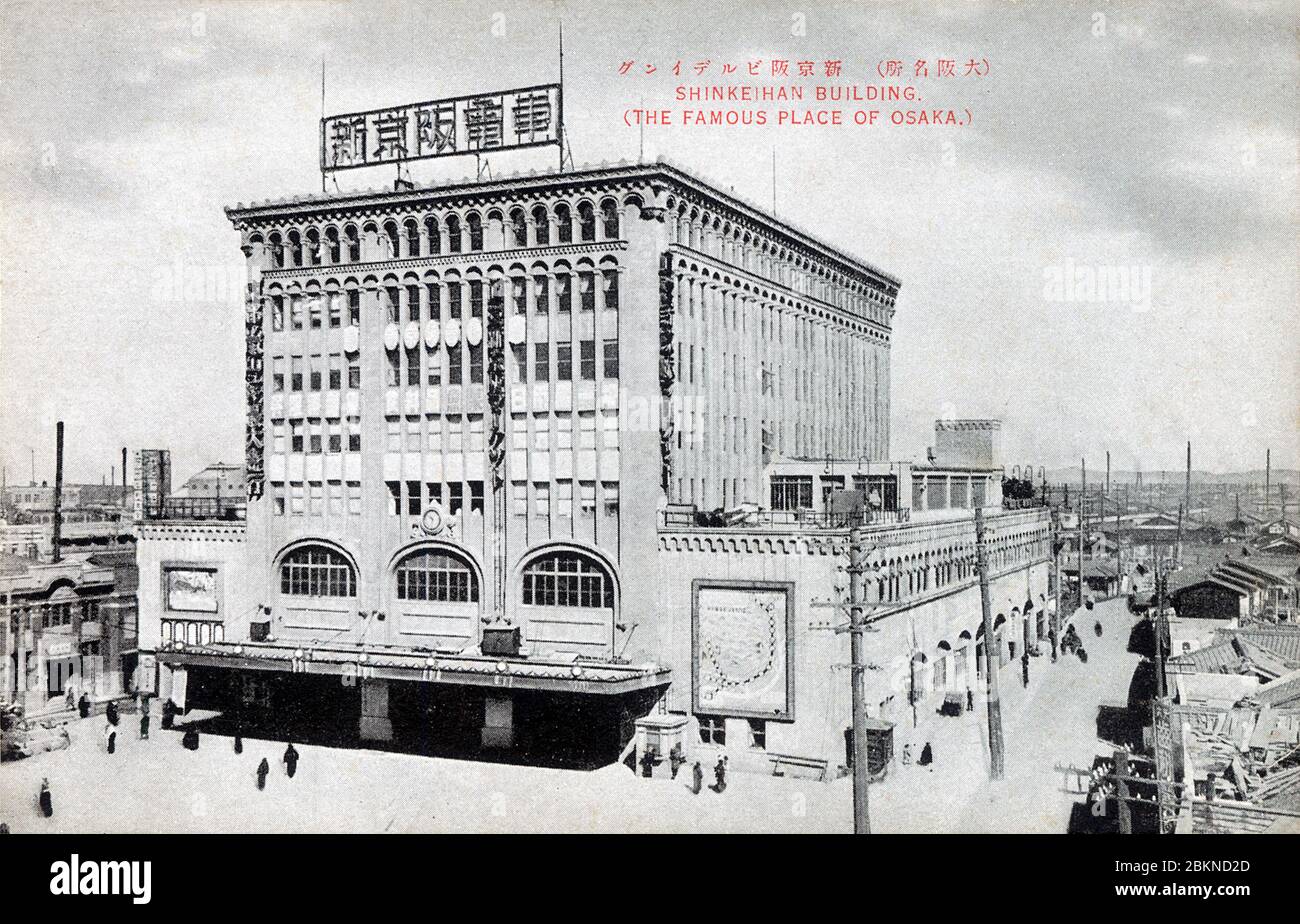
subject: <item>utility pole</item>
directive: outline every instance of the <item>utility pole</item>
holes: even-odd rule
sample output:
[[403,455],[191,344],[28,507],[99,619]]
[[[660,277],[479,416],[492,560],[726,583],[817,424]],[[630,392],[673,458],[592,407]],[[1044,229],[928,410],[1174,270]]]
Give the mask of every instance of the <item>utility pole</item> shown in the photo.
[[52,560],[55,564],[61,561],[62,519],[63,462],[64,440],[64,422],[59,420],[56,424],[56,471],[53,504],[53,541]]
[[1266,449],[1266,465],[1265,474],[1264,501],[1262,513],[1266,518],[1269,502],[1269,496],[1271,488],[1270,482],[1271,480],[1271,449]]
[[1154,646],[1156,658],[1155,670],[1157,698],[1162,699],[1166,696],[1164,667],[1162,650],[1165,619],[1164,612],[1164,579],[1161,566],[1161,556],[1157,555],[1155,567],[1156,601],[1157,614],[1154,626]]
[[1105,492],[1106,496],[1109,497],[1111,486],[1111,467],[1110,452],[1106,451],[1106,469]]
[[1186,454],[1185,496],[1184,501],[1184,507],[1189,518],[1191,514],[1191,476],[1192,454],[1190,439],[1187,443]]
[[1004,746],[998,685],[998,669],[994,652],[996,643],[992,621],[988,573],[987,553],[985,543],[985,526],[982,508],[975,507],[976,548],[984,635],[986,702],[991,762],[990,779],[999,781],[1004,775]]
[[851,700],[852,718],[854,834],[869,834],[869,777],[864,680],[863,674],[865,670],[864,638],[866,623],[864,604],[866,559],[863,528],[859,525],[852,529],[850,537],[850,584]]

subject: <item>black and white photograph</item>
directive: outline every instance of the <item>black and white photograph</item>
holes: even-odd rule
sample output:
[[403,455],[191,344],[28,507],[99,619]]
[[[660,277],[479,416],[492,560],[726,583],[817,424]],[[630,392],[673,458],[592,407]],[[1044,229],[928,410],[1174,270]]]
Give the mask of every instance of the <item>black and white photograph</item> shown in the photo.
[[[0,598],[1,824],[12,835],[279,835],[404,834],[698,834],[1153,835],[1300,833],[1300,368],[1297,335],[1298,6],[1288,0],[578,2],[361,0],[0,2]],[[1250,894],[1249,875],[1208,880],[1183,859],[1208,853],[1151,837],[1141,842],[1180,896]],[[107,890],[106,849],[51,871],[54,895]],[[1101,889],[1153,880],[1117,861],[1097,869]]]

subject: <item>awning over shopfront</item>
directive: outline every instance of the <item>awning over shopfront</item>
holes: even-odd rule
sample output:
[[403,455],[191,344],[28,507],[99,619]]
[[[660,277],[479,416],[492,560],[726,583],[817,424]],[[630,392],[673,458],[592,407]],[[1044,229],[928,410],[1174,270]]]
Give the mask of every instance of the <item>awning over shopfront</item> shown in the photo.
[[281,671],[448,684],[577,693],[616,695],[667,685],[671,680],[671,668],[653,664],[634,665],[610,662],[538,660],[523,658],[499,658],[470,654],[450,654],[411,650],[338,645],[314,648],[270,643],[218,643],[197,646],[174,642],[156,652],[159,663],[172,667],[213,667],[241,670]]

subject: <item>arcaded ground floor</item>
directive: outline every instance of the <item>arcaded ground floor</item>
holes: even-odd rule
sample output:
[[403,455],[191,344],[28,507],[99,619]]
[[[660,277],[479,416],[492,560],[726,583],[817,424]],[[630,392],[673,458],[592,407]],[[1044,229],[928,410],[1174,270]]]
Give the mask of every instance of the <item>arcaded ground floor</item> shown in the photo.
[[[844,832],[851,829],[851,787],[847,778],[828,783],[733,773],[724,792],[691,795],[688,771],[674,781],[646,780],[619,764],[588,771],[294,742],[302,757],[296,777],[288,780],[280,763],[284,741],[245,736],[243,754],[235,755],[230,737],[216,731],[202,735],[198,751],[183,749],[179,731],[161,732],[155,719],[150,741],[137,741],[135,715],[126,715],[117,754],[106,754],[101,740],[102,717],[72,723],[72,747],[0,767],[0,818],[15,832],[543,832]],[[936,757],[932,769],[895,763],[885,781],[871,788],[873,829],[880,832],[1065,832],[1081,796],[1070,791],[1057,765],[1089,766],[1095,754],[1110,754],[1106,723],[1126,706],[1139,657],[1125,650],[1134,621],[1119,601],[1107,601],[1079,618],[1090,658],[1032,659],[1029,687],[1022,687],[1018,668],[1003,670],[1007,772],[1004,781],[989,783],[983,705],[959,717],[921,716],[917,729],[899,729],[898,752],[910,740],[917,755],[924,740],[930,740]],[[35,806],[41,778],[50,779],[56,814],[47,821]],[[264,756],[273,768],[264,792],[256,789],[256,766]],[[1096,617],[1105,625],[1103,638],[1094,638],[1090,626]]]

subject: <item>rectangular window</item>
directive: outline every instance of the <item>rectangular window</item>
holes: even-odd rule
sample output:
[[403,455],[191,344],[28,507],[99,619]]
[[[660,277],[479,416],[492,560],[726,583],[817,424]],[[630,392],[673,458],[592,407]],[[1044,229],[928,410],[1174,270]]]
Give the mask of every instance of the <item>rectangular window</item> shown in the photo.
[[337,453],[342,451],[342,429],[341,422],[335,418],[327,422],[328,430],[328,451],[331,453]]
[[320,482],[311,482],[309,486],[310,491],[309,498],[309,511],[311,515],[316,516],[322,515],[324,510],[324,485]]
[[511,299],[515,314],[526,314],[527,305],[526,282],[524,278],[513,278],[511,281]]
[[305,503],[304,485],[300,482],[293,482],[290,486],[290,513],[296,515],[303,515]]
[[301,296],[290,296],[290,310],[291,326],[293,330],[298,331],[303,330],[303,308]]
[[619,484],[616,482],[602,482],[602,491],[604,498],[604,504],[606,515],[617,515],[619,511]]
[[350,359],[348,365],[348,387],[351,389],[356,389],[360,387],[361,383],[361,373],[360,364],[358,359]]
[[484,482],[481,480],[470,480],[468,484],[470,491],[470,512],[482,514],[484,511]]
[[448,485],[448,511],[450,515],[456,515],[462,511],[464,504],[464,487],[462,483],[458,482],[453,482]]
[[556,515],[561,518],[572,518],[573,496],[572,492],[573,488],[572,481],[568,480],[559,480],[556,484]]
[[549,352],[549,343],[536,343],[533,345],[534,351],[534,381],[542,383],[548,382],[550,377]]
[[771,480],[771,510],[794,510],[812,507],[813,476],[773,476]]
[[603,341],[603,377],[607,379],[619,379],[619,355],[618,342],[615,338]]
[[447,428],[447,448],[449,453],[458,453],[462,452],[464,448],[463,441],[463,419],[459,416],[446,418]]
[[578,282],[580,299],[580,307],[582,311],[594,311],[595,305],[595,287],[593,274],[590,272],[579,272]]
[[347,421],[348,429],[348,452],[359,452],[361,449],[361,426],[359,417],[349,417]]
[[344,511],[344,503],[343,484],[339,481],[330,481],[328,484],[328,509],[331,516],[341,516]]
[[585,340],[580,342],[580,374],[582,379],[588,381],[594,381],[596,376],[595,342]]
[[311,356],[309,360],[309,390],[315,392],[322,391],[322,357],[318,354]]
[[311,329],[320,329],[322,326],[322,321],[323,305],[320,296],[313,296],[308,301],[308,306],[310,325]]
[[462,366],[462,356],[460,343],[456,345],[448,348],[448,384],[453,385],[461,385],[463,377]]
[[401,432],[401,426],[399,418],[386,418],[386,451],[391,452],[400,452],[402,449]]
[[470,295],[470,316],[473,318],[481,318],[483,314],[483,281],[471,279],[469,283]]
[[359,482],[347,482],[348,511],[349,515],[360,515],[362,511],[361,502],[361,486]]
[[538,275],[533,277],[534,290],[534,308],[537,314],[547,314],[549,310],[549,278],[543,275]]
[[329,367],[329,389],[334,391],[342,389],[342,356],[339,354],[330,354],[328,359]]
[[708,745],[725,746],[726,742],[725,721],[722,717],[698,716],[700,743]]
[[285,514],[286,506],[285,486],[283,482],[272,482],[271,486],[272,490],[273,510],[274,515],[281,516]]
[[572,417],[568,414],[556,413],[556,449],[569,450],[572,448]]
[[571,277],[564,275],[556,275],[555,280],[556,284],[557,306],[559,312],[570,312],[572,308],[572,296]]
[[421,482],[417,481],[406,481],[406,497],[407,511],[408,515],[415,516],[420,515],[422,509]]
[[583,511],[589,513],[594,511],[596,503],[596,487],[594,482],[584,481],[580,483],[580,506]]
[[400,353],[395,350],[388,352],[387,356],[386,377],[386,384],[391,387],[395,387],[399,385],[400,379]]
[[401,483],[398,481],[387,481],[386,485],[389,495],[390,502],[389,506],[390,514],[395,515],[400,515],[401,511]]
[[441,505],[442,501],[442,486],[440,482],[430,482],[425,485],[428,498],[431,504],[435,503]]
[[290,362],[290,387],[292,392],[301,392],[303,389],[303,358],[300,356],[292,356]]
[[347,291],[348,299],[349,323],[352,326],[359,326],[360,319],[361,294],[360,290],[355,289]]
[[419,287],[415,285],[408,285],[406,288],[406,308],[408,320],[417,322],[421,320],[420,305],[420,296]]
[[406,383],[408,387],[418,387],[421,380],[419,348],[405,351],[406,361]]
[[512,382],[519,384],[527,382],[527,351],[526,344],[511,344],[511,350],[513,363],[512,370]]
[[559,343],[557,347],[557,381],[572,381],[572,345],[569,343]]
[[429,318],[436,321],[440,319],[441,306],[440,289],[438,285],[434,283],[429,283],[426,287],[429,314]]
[[617,448],[619,444],[619,417],[617,411],[607,410],[602,413],[602,425],[603,433],[602,444],[604,448]]
[[272,425],[272,451],[277,454],[286,452],[286,426],[283,421],[275,421]]
[[295,420],[290,422],[290,451],[296,453],[300,453],[304,451],[304,422],[301,420]]
[[540,517],[549,517],[550,513],[550,488],[549,483],[541,482],[534,484],[535,508],[535,514]]
[[513,482],[511,488],[511,506],[513,515],[517,517],[527,517],[527,482]]
[[461,318],[462,312],[462,291],[460,283],[456,282],[450,282],[447,289],[448,293],[449,315],[449,319],[457,319]]
[[471,344],[469,347],[470,369],[470,382],[473,384],[479,384],[483,382],[483,349],[482,342],[478,344]]
[[619,306],[619,279],[617,270],[604,270],[603,274],[604,298],[604,307],[608,310],[617,310]]
[[406,435],[405,442],[406,451],[417,452],[421,450],[421,434],[420,419],[416,417],[408,417],[406,420],[405,431]]
[[271,297],[271,314],[272,330],[278,332],[284,330],[284,297],[276,295]]
[[468,443],[467,450],[470,452],[482,452],[484,448],[484,420],[482,415],[471,415],[467,417],[468,427]]
[[342,321],[342,299],[340,293],[331,293],[328,297],[328,307],[329,327],[333,329],[340,328]]
[[580,413],[579,418],[579,449],[595,449],[595,415],[592,413]]
[[308,453],[318,454],[322,452],[322,424],[320,419],[313,419],[309,421],[308,434],[309,434]]
[[385,288],[385,292],[386,314],[388,323],[392,324],[396,324],[400,323],[400,298],[399,289],[393,285]]
[[272,361],[272,393],[280,393],[284,391],[285,383],[285,363],[283,357],[274,357]]
[[442,357],[440,352],[436,351],[426,355],[425,361],[426,371],[426,381],[428,386],[440,386],[442,377]]

